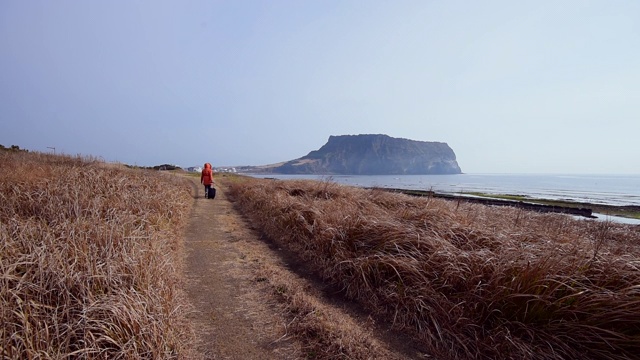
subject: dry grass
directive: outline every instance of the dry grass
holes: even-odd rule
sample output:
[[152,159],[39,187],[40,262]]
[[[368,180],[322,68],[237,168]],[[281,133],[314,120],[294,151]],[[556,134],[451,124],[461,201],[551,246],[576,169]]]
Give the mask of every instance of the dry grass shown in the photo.
[[323,360],[341,359],[348,360],[398,360],[403,358],[391,352],[376,340],[371,334],[370,329],[373,324],[367,323],[364,327],[356,322],[341,309],[326,303],[312,285],[279,266],[260,263],[260,277],[255,281],[263,284],[270,290],[282,311],[289,319],[285,325],[285,333],[281,339],[295,338],[300,344],[306,359]]
[[640,233],[637,227],[607,223],[575,220],[562,215],[532,213],[517,209],[491,207],[430,198],[415,198],[404,195],[342,186],[329,182],[250,180],[233,184],[231,191],[241,209],[267,236],[296,253],[327,281],[342,288],[346,296],[357,301],[375,316],[382,318],[424,344],[432,356],[441,359],[627,359],[640,357]]
[[178,233],[184,225],[192,202],[189,185],[174,176],[163,176],[156,172],[126,169],[85,158],[28,153],[0,152],[0,353],[3,359],[176,359],[189,357],[193,335],[186,321],[185,299],[177,281],[182,259]]

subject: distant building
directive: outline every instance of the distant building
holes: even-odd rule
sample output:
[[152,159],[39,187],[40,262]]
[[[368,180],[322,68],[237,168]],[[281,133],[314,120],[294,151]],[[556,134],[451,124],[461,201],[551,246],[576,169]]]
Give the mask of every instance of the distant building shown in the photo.
[[219,172],[231,173],[235,173],[237,172],[235,167],[219,167],[214,169],[216,170],[214,171]]
[[[229,173],[236,173],[237,171],[235,167],[214,167],[213,170],[214,172]],[[188,167],[187,170],[189,172],[201,172],[203,168],[199,166],[195,166],[193,167]]]

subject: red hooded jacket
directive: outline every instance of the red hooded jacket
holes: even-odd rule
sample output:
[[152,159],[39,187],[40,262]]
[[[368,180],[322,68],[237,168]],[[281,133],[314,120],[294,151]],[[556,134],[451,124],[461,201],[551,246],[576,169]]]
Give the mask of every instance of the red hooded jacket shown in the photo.
[[204,169],[202,170],[201,179],[201,183],[204,185],[211,185],[213,182],[213,175],[212,166],[209,162],[204,164]]

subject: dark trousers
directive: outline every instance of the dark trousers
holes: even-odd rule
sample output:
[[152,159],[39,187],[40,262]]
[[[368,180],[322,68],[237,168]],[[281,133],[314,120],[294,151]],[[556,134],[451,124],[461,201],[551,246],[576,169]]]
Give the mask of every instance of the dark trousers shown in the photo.
[[211,185],[204,185],[205,189],[205,198],[208,198],[209,196],[210,188],[211,190]]

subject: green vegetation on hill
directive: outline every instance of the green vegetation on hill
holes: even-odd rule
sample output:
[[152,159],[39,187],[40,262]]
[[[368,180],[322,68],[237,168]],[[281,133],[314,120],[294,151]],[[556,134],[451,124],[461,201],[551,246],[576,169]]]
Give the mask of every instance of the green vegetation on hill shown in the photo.
[[418,141],[391,137],[386,135],[378,134],[366,134],[364,135],[353,135],[331,136],[325,145],[303,157],[280,164],[256,168],[256,171],[290,174],[338,174],[371,175],[394,174],[398,175],[419,174],[461,174],[454,152],[446,143]]

